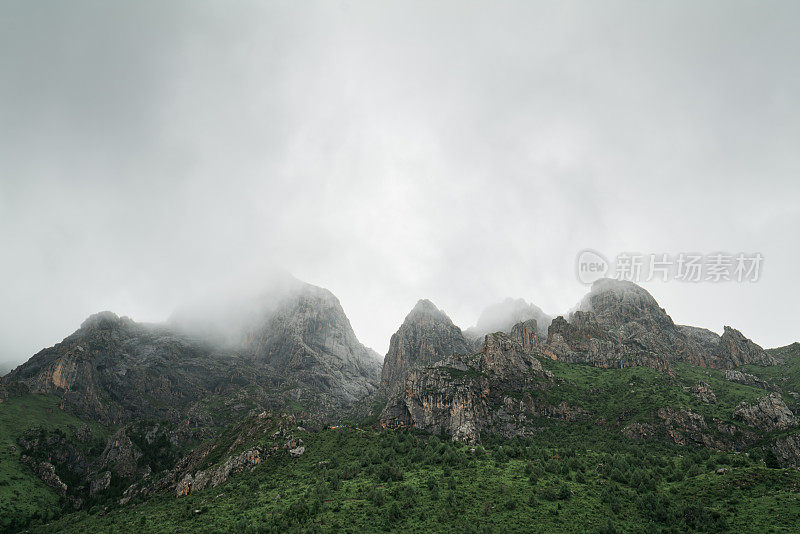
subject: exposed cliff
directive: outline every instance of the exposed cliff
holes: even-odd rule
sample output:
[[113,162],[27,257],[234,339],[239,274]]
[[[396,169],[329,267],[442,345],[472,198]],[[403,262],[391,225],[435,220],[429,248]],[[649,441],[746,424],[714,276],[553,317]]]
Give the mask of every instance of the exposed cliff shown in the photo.
[[446,357],[456,354],[468,354],[472,351],[459,328],[453,324],[449,317],[428,300],[420,300],[406,317],[403,323],[395,334],[391,337],[390,346],[385,358],[381,375],[381,386],[391,396],[403,383],[410,371],[416,368],[430,365]]
[[550,375],[536,358],[524,350],[520,342],[503,333],[496,333],[486,336],[483,352],[471,355],[456,355],[445,358],[431,366],[412,370],[405,381],[403,390],[390,400],[381,417],[381,424],[386,427],[412,427],[436,433],[442,432],[461,440],[478,441],[482,431],[491,430],[510,435],[524,431],[528,417],[536,413],[547,410],[550,406],[535,406],[530,396],[523,394],[528,390],[547,387],[550,382]]
[[261,314],[258,320],[243,329],[242,347],[257,360],[265,362],[279,371],[296,378],[312,388],[336,396],[347,405],[375,391],[378,387],[382,365],[379,355],[359,342],[337,298],[328,290],[307,284],[303,284]]

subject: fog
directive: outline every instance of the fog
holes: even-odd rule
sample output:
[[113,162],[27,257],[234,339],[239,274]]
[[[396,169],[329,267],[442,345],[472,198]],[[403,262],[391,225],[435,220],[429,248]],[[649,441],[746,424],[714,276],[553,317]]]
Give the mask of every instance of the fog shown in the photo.
[[758,283],[643,283],[676,322],[717,330],[729,323],[764,346],[784,345],[800,338],[796,273],[800,260],[796,234],[800,224],[800,62],[800,5],[795,2],[334,2],[4,2],[0,6],[0,362],[19,362],[73,332],[87,315],[106,308],[141,321],[165,321],[175,309],[229,288],[255,292],[264,273],[278,268],[337,294],[361,342],[385,354],[390,337],[419,298],[429,298],[463,328],[474,325],[484,307],[509,297],[525,299],[552,315],[573,307],[587,290],[575,277],[575,255],[588,247],[611,257],[619,253],[760,252],[765,258]]

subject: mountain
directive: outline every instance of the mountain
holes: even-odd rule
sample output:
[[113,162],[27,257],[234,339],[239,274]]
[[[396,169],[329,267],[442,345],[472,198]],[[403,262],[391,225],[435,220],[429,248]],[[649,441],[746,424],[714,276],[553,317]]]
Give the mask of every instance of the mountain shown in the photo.
[[193,405],[211,394],[226,394],[248,384],[258,384],[267,389],[279,389],[289,383],[266,368],[259,369],[236,353],[220,349],[207,342],[160,325],[139,324],[126,317],[119,317],[111,312],[102,312],[87,318],[78,330],[54,346],[39,352],[4,378],[4,382],[24,384],[33,393],[58,395],[65,409],[85,419],[112,425],[145,418],[172,420],[185,420]]
[[359,343],[337,299],[327,290],[296,281],[289,285],[221,309],[224,316],[217,324],[218,329],[205,328],[202,314],[177,314],[165,325],[140,324],[110,312],[102,312],[87,319],[77,331],[55,346],[39,352],[2,380],[24,383],[33,393],[57,394],[66,408],[82,417],[111,424],[144,418],[183,420],[194,405],[212,395],[227,396],[247,394],[249,401],[263,408],[277,408],[291,403],[308,406],[310,411],[323,414],[350,404],[374,391],[378,385],[381,364],[378,355]]
[[[485,432],[498,433],[508,437],[528,434],[538,416],[561,417],[572,420],[589,415],[568,401],[555,404],[549,391],[556,386],[540,362],[550,360],[573,364],[581,363],[603,368],[649,368],[669,376],[675,374],[675,364],[687,363],[706,368],[727,369],[748,364],[777,365],[779,360],[732,328],[726,327],[722,337],[705,330],[678,327],[647,291],[631,282],[603,279],[594,283],[591,290],[568,317],[557,316],[549,326],[546,339],[539,336],[540,329],[535,319],[513,325],[508,335],[500,331],[486,336],[479,354],[438,358],[430,365],[418,365],[410,371],[402,387],[396,387],[381,415],[381,424],[387,428],[417,428],[437,433],[442,432],[457,438],[477,443]],[[387,357],[384,371],[391,360]]]
[[381,371],[381,360],[379,355],[359,342],[344,311],[336,297],[329,290],[304,284],[290,294],[278,301],[254,323],[244,329],[242,348],[257,361],[261,361],[317,390],[339,397],[347,405],[374,392],[377,387]]
[[504,404],[504,399],[510,392],[529,400],[529,391],[549,387],[552,375],[544,370],[539,360],[523,348],[520,323],[514,338],[501,332],[487,335],[482,351],[472,355],[455,354],[442,359],[430,366],[411,370],[401,391],[390,399],[381,416],[381,424],[388,428],[416,428],[436,434],[447,434],[459,440],[477,442],[484,431],[491,429],[499,433],[514,436],[517,430],[506,412],[493,409]]
[[600,279],[572,312],[541,324],[524,301],[513,301],[488,317],[521,318],[514,324],[478,320],[490,330],[475,344],[432,302],[420,299],[393,336],[381,370],[378,356],[358,341],[338,300],[329,291],[288,278],[262,291],[187,306],[164,324],[142,324],[106,311],[89,317],[78,330],[53,347],[42,350],[0,382],[0,530],[41,532],[102,530],[335,531],[348,528],[414,531],[526,530],[532,523],[550,531],[596,530],[611,518],[624,531],[708,531],[777,525],[789,531],[800,517],[794,498],[800,480],[800,372],[800,344],[765,350],[728,325],[721,334],[675,323],[646,290],[628,282]]
[[725,333],[720,337],[707,330],[677,326],[666,312],[646,290],[631,282],[609,279],[600,279],[593,284],[591,290],[567,318],[557,317],[549,326],[547,343],[549,356],[563,361],[584,362],[611,367],[644,366],[668,370],[673,362],[687,362],[704,367],[725,368],[748,364],[774,365],[779,362],[735,329],[725,326]]
[[453,324],[449,317],[428,300],[420,300],[406,317],[396,333],[392,335],[389,348],[384,360],[381,376],[381,387],[390,394],[400,387],[410,371],[415,368],[432,364],[445,357],[455,354],[466,354],[472,351],[459,328]]
[[475,326],[469,328],[464,331],[464,335],[474,343],[483,341],[483,337],[487,334],[497,332],[509,332],[514,325],[532,319],[537,321],[539,335],[547,336],[547,330],[552,318],[535,305],[527,303],[524,299],[516,299],[508,298],[503,301],[490,306],[483,310]]

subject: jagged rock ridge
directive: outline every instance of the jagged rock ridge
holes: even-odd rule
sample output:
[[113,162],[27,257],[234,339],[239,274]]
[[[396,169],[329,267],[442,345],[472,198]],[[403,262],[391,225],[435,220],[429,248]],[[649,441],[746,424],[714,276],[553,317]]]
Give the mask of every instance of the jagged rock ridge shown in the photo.
[[704,367],[727,369],[746,364],[773,365],[778,361],[734,328],[726,326],[722,337],[704,329],[676,325],[665,311],[646,290],[630,282],[602,278],[594,283],[590,292],[567,318],[559,317],[554,319],[548,331],[548,349],[551,357],[564,361],[589,363],[605,367],[645,366],[668,370],[672,362],[681,361]]
[[[671,373],[674,362],[686,362],[704,367],[727,369],[746,364],[773,365],[778,361],[736,330],[726,326],[722,337],[707,330],[677,326],[646,290],[630,282],[602,279],[594,283],[591,291],[568,317],[556,317],[549,326],[546,339],[540,335],[541,330],[534,319],[518,323],[510,328],[510,334],[497,333],[486,335],[479,354],[452,356],[443,351],[426,358],[432,362],[425,366],[421,362],[409,369],[407,378],[390,391],[388,402],[381,416],[381,423],[387,427],[413,427],[438,432],[442,431],[461,439],[476,441],[483,430],[492,429],[509,435],[525,432],[527,418],[537,413],[579,415],[581,410],[570,407],[537,406],[525,394],[525,388],[547,388],[547,380],[542,380],[541,365],[537,358],[549,358],[570,363],[586,363],[601,367],[621,367],[644,366]],[[693,394],[706,403],[716,403],[716,398],[708,384],[701,382],[694,387]],[[384,367],[384,376],[392,376],[396,358],[389,352]],[[492,361],[491,372],[486,371],[487,358]],[[707,444],[720,442],[706,436]]]

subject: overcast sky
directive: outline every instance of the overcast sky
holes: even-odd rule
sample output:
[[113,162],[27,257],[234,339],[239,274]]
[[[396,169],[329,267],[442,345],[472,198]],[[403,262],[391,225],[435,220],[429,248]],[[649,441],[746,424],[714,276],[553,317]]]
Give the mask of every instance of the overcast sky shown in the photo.
[[797,269],[800,264],[800,5],[796,2],[383,2],[50,2],[5,0],[0,5],[0,361],[21,361],[73,332],[87,315],[106,308],[142,321],[163,321],[176,307],[206,292],[238,284],[258,285],[259,273],[277,266],[336,293],[361,340],[384,354],[391,336],[418,298],[429,298],[464,328],[474,324],[483,307],[509,296],[525,298],[552,314],[570,309],[587,290],[575,277],[575,256],[586,247],[604,253],[761,252],[764,268],[758,283],[644,283],[676,322],[720,330],[728,323],[766,347],[800,340]]

